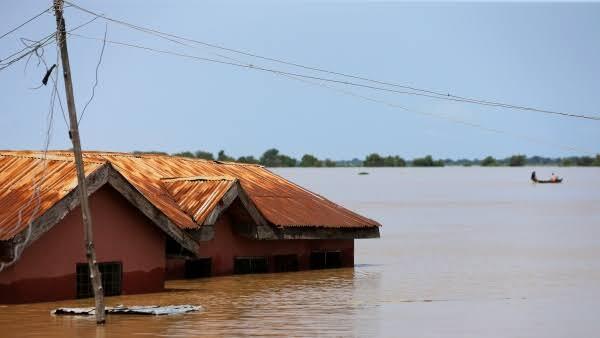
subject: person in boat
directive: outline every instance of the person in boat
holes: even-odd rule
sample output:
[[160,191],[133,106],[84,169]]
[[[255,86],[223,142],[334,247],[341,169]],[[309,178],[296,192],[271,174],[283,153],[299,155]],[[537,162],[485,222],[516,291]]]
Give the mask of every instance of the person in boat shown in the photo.
[[557,182],[558,180],[558,178],[553,172],[550,179],[552,183],[553,182]]
[[534,170],[531,174],[531,179],[533,182],[537,182],[536,172]]

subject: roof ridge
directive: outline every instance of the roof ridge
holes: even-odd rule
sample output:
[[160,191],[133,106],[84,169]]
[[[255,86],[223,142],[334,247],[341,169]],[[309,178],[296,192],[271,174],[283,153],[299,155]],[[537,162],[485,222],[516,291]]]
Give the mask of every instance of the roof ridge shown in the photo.
[[[82,150],[82,154],[84,158],[91,156],[122,157],[147,158],[175,158],[189,161],[213,163],[225,165],[243,166],[264,168],[266,167],[260,164],[234,162],[236,161],[225,161],[196,158],[166,154],[161,154],[145,153],[135,154],[131,152],[127,152],[90,150]],[[5,153],[11,153],[11,156],[18,156],[14,154],[24,155],[25,153],[32,154],[38,154],[42,151],[32,150],[0,150],[0,154]],[[54,156],[73,157],[72,151],[58,149],[59,150],[49,150],[48,153]]]
[[[44,156],[43,154],[34,152],[26,154],[27,153],[21,153],[17,152],[13,153],[8,152],[0,151],[0,156],[20,158],[24,158],[44,160],[53,161],[74,162],[73,158],[60,155],[56,155],[49,153]],[[84,162],[87,163],[103,164],[109,162],[107,161],[92,160],[87,158],[83,158]]]
[[170,155],[161,155],[157,154],[155,155],[151,155],[149,156],[165,157],[169,157],[181,159],[189,161],[194,161],[207,162],[220,164],[227,165],[247,166],[256,167],[263,167],[265,166],[259,164],[245,163],[229,161],[211,160],[198,158],[194,158],[182,156]]
[[239,180],[235,177],[227,175],[223,175],[207,176],[201,175],[203,176],[192,176],[170,177],[161,177],[160,180],[163,181],[167,182],[188,181],[235,181]]

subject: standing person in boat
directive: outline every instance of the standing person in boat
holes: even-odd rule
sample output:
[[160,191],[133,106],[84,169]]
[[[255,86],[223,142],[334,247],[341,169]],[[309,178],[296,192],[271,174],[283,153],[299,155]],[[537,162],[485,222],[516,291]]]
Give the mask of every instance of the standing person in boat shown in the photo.
[[554,174],[556,173],[552,173],[551,177],[551,181],[554,182],[558,181],[558,177]]
[[531,174],[531,179],[533,182],[537,182],[536,172],[534,170]]

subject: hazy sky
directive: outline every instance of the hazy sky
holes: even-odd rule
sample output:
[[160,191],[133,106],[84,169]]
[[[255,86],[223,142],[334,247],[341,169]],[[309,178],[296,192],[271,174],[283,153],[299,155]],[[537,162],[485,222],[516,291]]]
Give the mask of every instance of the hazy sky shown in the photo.
[[[304,64],[396,83],[552,110],[600,116],[600,4],[587,3],[577,4],[508,3],[504,4],[311,1],[298,2],[164,1],[77,1],[82,6],[130,22],[216,44]],[[477,106],[333,85],[362,95],[435,115],[443,115],[506,132],[500,134],[402,110],[274,74],[199,61],[107,44],[100,70],[97,90],[81,124],[83,148],[115,151],[150,150],[177,151],[202,149],[215,152],[221,149],[234,156],[258,155],[271,146],[298,157],[305,153],[337,159],[363,158],[367,153],[398,154],[408,158],[429,154],[440,157],[506,156],[515,153],[561,156],[600,152],[600,121],[578,120],[535,113]],[[50,86],[35,90],[46,70],[33,58],[25,72],[25,61],[0,72],[0,149],[40,149],[51,90]],[[102,42],[71,37],[68,44],[79,112],[90,95]],[[211,58],[226,52],[200,47],[188,48],[110,23],[108,39]],[[0,14],[0,35],[31,17],[52,1],[6,1]],[[0,40],[0,58],[20,48],[19,37],[39,38],[55,30],[54,16],[47,14],[16,32]],[[57,110],[54,122],[52,148],[70,148],[64,121]],[[256,65],[313,75],[322,74],[229,53],[225,55]],[[98,38],[104,34],[105,21],[98,20],[76,32]],[[69,7],[66,11],[67,27],[73,27],[92,17]],[[44,51],[47,61],[53,64],[57,54],[53,45]]]

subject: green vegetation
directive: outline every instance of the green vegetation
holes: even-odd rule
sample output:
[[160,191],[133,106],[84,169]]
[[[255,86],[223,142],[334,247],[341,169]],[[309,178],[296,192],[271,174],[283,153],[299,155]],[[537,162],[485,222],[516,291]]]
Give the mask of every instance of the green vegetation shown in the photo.
[[259,164],[259,160],[258,160],[251,155],[247,156],[242,156],[238,158],[237,162],[249,164]]
[[569,167],[569,166],[573,166],[575,165],[574,161],[570,158],[563,158],[565,159],[561,159],[560,166]]
[[443,167],[445,164],[443,160],[433,160],[432,155],[428,155],[422,158],[417,158],[413,159],[412,164],[412,166],[417,167]]
[[319,167],[323,166],[323,163],[316,157],[310,154],[306,154],[301,158],[300,165],[302,167]]
[[[133,154],[136,155],[168,155],[168,153],[159,151],[133,151]],[[72,151],[72,149],[69,149],[69,151]]]
[[487,167],[492,166],[498,166],[498,161],[497,163],[496,159],[491,156],[488,156],[482,160],[480,165],[483,166]]
[[260,164],[269,167],[293,167],[297,165],[297,160],[293,158],[286,155],[280,154],[278,150],[274,148],[265,151],[260,159]]
[[[190,158],[194,158],[210,160],[214,160],[213,154],[209,152],[199,150],[193,153],[189,151],[180,152],[171,154],[174,156],[177,156]],[[166,153],[162,153],[166,155],[168,154]]]
[[526,159],[526,164],[529,165],[556,165],[558,161],[557,160],[557,159],[546,158],[538,156],[534,156]]
[[376,153],[372,153],[372,154],[366,156],[366,157],[363,163],[363,166],[368,167],[379,167],[383,166],[383,159],[380,155]]
[[186,157],[191,158],[195,158],[195,154],[189,151],[183,151],[185,152],[181,152],[172,154],[173,156]]
[[195,158],[202,159],[210,160],[214,160],[214,157],[212,153],[200,150],[199,150],[194,153],[195,157]]
[[231,157],[227,155],[226,155],[224,150],[220,150],[218,153],[217,158],[218,161],[233,162],[235,161],[235,158]]
[[[227,161],[251,164],[258,164],[268,167],[384,167],[400,167],[411,166],[415,167],[472,166],[481,166],[485,167],[504,166],[518,167],[523,166],[600,166],[600,153],[594,157],[588,156],[575,156],[560,158],[550,158],[538,156],[527,157],[521,154],[517,154],[504,158],[496,158],[488,156],[481,160],[477,159],[435,159],[430,155],[408,161],[397,155],[383,156],[377,153],[371,153],[362,160],[355,158],[351,160],[334,160],[327,158],[323,160],[311,154],[304,154],[300,161],[290,156],[280,153],[278,149],[273,148],[264,152],[259,160],[251,155],[235,158],[226,154],[224,150],[220,150],[216,157],[210,152],[199,150],[194,152],[186,151],[172,154],[172,155],[193,158],[209,160]],[[133,154],[140,155],[152,154],[157,155],[169,155],[165,152],[157,151],[134,151]]]
[[363,163],[363,166],[368,167],[402,167],[406,166],[406,161],[402,158],[398,156],[391,156],[383,157],[376,153],[372,153],[366,157]]
[[561,167],[562,166],[600,166],[600,153],[593,158],[589,156],[575,157],[562,158],[560,162]]
[[324,165],[326,167],[336,167],[337,165],[338,164],[334,161],[328,158],[326,160],[325,158]]
[[514,155],[510,157],[509,162],[509,166],[514,167],[520,166],[524,166],[526,163],[526,156],[524,155]]

